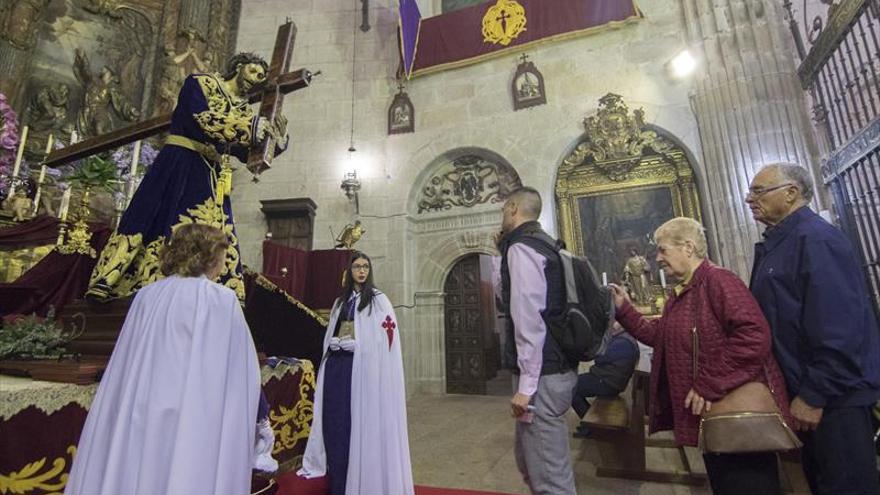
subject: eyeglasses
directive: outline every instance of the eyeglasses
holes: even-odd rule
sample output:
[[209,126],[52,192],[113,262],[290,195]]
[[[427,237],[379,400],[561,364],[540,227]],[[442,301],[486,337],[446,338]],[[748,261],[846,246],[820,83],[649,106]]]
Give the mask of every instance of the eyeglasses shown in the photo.
[[364,271],[369,271],[370,269],[370,265],[368,264],[352,264],[351,267],[351,272],[363,270]]
[[770,192],[786,187],[795,185],[789,182],[770,187],[754,187],[749,189],[746,195],[746,198],[756,199]]

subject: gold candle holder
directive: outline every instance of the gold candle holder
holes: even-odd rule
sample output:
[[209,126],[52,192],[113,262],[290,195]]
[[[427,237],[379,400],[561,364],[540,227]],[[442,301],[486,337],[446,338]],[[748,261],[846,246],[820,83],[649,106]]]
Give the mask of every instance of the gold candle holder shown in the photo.
[[[97,253],[91,246],[90,242],[92,234],[89,230],[87,220],[90,215],[89,203],[90,201],[90,188],[85,186],[81,199],[79,207],[73,227],[68,233],[66,242],[57,247],[58,252],[65,254],[80,254],[89,256],[92,258],[97,258]],[[62,222],[59,232],[59,239],[63,239],[63,227],[66,223]]]

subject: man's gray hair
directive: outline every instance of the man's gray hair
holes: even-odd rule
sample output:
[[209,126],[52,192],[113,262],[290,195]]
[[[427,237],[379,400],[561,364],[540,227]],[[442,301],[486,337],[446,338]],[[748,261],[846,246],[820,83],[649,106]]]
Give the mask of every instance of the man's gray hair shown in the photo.
[[812,200],[814,192],[814,188],[812,179],[810,173],[806,168],[796,164],[784,162],[770,164],[764,167],[764,169],[776,169],[783,178],[797,186],[803,199],[808,202]]

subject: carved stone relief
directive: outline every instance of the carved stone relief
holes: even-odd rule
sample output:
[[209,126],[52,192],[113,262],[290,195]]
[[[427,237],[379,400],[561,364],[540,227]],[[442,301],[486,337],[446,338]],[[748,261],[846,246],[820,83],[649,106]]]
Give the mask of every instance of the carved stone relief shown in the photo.
[[458,207],[468,208],[487,203],[497,203],[504,200],[509,193],[522,185],[519,176],[513,168],[506,164],[496,162],[476,154],[466,154],[443,164],[428,180],[423,188],[418,203],[418,213],[443,211]]
[[[29,152],[43,149],[48,133],[65,140],[75,125],[84,137],[105,132],[152,114],[159,109],[167,111],[175,102],[183,77],[192,72],[214,70],[234,49],[240,0],[167,0],[163,2],[137,2],[127,0],[0,0],[0,66],[4,73],[15,73],[17,78],[0,78],[0,90],[7,94],[12,104],[23,116],[23,123],[30,126]],[[183,3],[189,6],[187,20],[181,20]],[[179,26],[202,27],[180,31]]]

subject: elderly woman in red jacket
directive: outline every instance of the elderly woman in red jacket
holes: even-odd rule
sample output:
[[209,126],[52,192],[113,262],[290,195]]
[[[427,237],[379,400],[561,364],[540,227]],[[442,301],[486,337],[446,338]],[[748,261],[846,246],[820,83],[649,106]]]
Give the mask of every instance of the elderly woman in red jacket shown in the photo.
[[[770,330],[758,304],[742,281],[733,272],[717,266],[707,259],[707,242],[701,225],[693,219],[679,217],[666,222],[655,231],[654,238],[657,248],[656,260],[666,274],[680,281],[673,289],[660,318],[650,320],[643,317],[630,303],[624,290],[612,285],[618,322],[638,340],[654,348],[650,386],[650,432],[673,429],[677,445],[697,446],[701,414],[710,410],[713,401],[720,400],[730,391],[748,382],[758,381],[769,384],[780,407],[787,414],[788,404],[782,375],[772,355]],[[781,494],[776,455],[772,453],[705,454],[704,458],[710,483],[715,494]],[[693,328],[698,332],[697,374],[695,379],[693,361]]]

